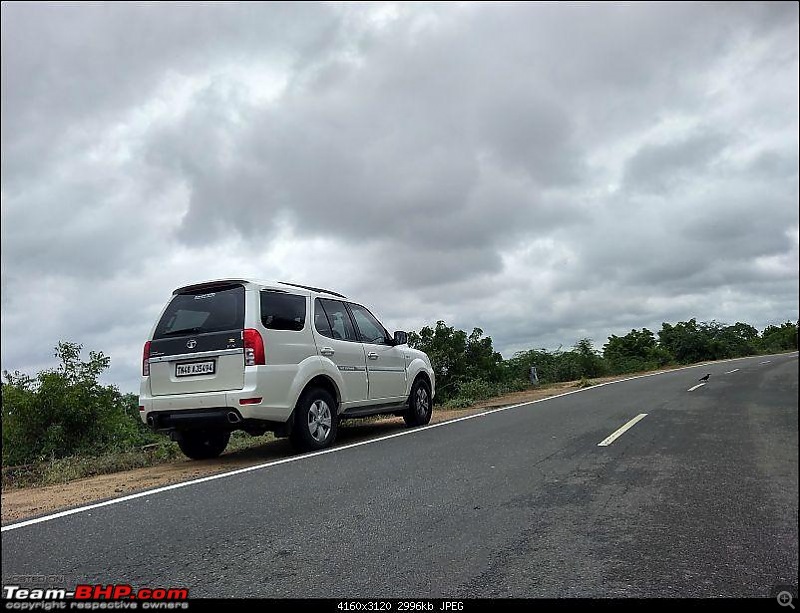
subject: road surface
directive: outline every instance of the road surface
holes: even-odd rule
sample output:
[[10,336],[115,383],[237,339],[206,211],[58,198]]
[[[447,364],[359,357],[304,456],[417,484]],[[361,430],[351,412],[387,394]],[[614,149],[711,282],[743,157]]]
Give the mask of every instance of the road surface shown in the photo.
[[[776,584],[798,584],[798,361],[796,353],[721,362],[590,388],[551,399],[415,431],[397,430],[405,434],[166,490],[67,515],[2,527],[2,581],[5,586],[24,575],[57,575],[68,588],[80,583],[123,583],[151,587],[188,587],[191,597],[532,597],[769,596]],[[705,373],[712,373],[707,383],[695,388]]]

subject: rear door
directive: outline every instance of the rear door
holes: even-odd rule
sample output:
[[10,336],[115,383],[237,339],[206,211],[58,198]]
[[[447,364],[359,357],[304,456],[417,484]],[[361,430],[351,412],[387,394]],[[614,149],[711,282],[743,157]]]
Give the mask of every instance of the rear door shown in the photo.
[[316,298],[314,306],[315,311],[314,320],[317,349],[320,356],[330,359],[337,367],[343,379],[345,388],[342,392],[344,402],[357,404],[367,401],[367,378],[364,347],[358,338],[346,307],[342,301]]
[[155,396],[233,390],[242,388],[244,381],[244,358],[242,333],[244,326],[245,302],[245,288],[241,285],[223,285],[218,287],[209,287],[175,295],[156,326],[150,349],[150,379],[151,393]]

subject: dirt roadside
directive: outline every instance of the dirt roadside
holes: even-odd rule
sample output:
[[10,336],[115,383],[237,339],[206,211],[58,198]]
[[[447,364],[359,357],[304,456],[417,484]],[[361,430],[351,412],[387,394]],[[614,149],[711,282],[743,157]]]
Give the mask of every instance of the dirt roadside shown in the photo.
[[[226,453],[216,459],[203,461],[177,460],[154,466],[81,479],[62,484],[34,487],[2,489],[2,524],[7,523],[144,490],[255,465],[287,457],[293,453],[287,440],[268,440],[262,445]],[[542,399],[579,388],[575,381],[504,395],[475,404],[468,408],[450,410],[438,409],[433,412],[432,424],[487,411],[492,409]],[[404,431],[403,419],[392,417],[370,422],[349,421],[340,428],[337,444],[344,445]],[[627,377],[609,377],[592,380],[593,384],[622,379]]]

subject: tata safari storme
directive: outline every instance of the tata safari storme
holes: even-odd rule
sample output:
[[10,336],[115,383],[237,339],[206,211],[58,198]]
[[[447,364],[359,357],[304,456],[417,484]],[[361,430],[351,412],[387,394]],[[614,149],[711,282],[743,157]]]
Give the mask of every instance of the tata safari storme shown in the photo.
[[407,346],[407,334],[400,330],[391,335],[368,309],[333,291],[281,282],[268,283],[242,279],[225,279],[176,288],[144,345],[139,408],[142,420],[156,431],[170,435],[190,459],[214,458],[225,450],[232,431],[243,430],[255,436],[270,431],[281,437],[289,437],[296,449],[306,451],[324,449],[335,442],[339,420],[381,414],[401,415],[410,427],[429,423],[436,382],[428,355]]

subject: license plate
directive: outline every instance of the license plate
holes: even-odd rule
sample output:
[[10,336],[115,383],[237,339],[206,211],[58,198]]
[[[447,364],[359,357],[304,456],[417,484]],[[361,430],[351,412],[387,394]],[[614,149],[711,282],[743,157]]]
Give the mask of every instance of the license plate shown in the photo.
[[209,361],[176,364],[176,377],[194,376],[199,375],[214,374],[215,370],[215,362],[213,360]]

